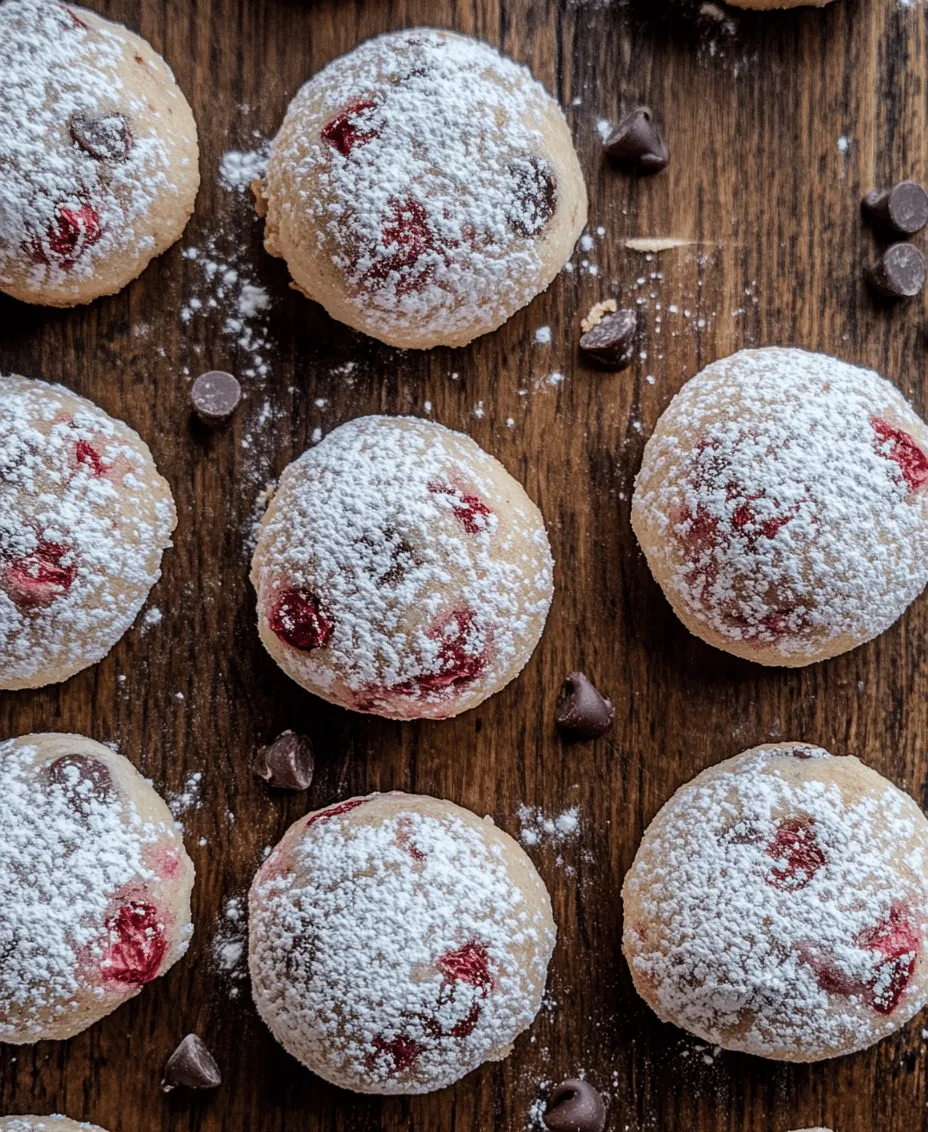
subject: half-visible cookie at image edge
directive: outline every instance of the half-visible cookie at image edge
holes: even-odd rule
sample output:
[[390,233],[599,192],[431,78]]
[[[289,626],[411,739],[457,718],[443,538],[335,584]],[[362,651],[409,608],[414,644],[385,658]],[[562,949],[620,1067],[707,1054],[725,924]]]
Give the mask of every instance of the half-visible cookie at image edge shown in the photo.
[[0,377],[0,689],[36,687],[63,680],[104,658],[133,622],[159,577],[163,551],[169,547],[177,516],[169,486],[157,470],[148,447],[134,431],[87,400],[57,385],[17,376]]
[[317,696],[350,709],[399,719],[448,718],[474,707],[512,681],[525,666],[541,636],[553,593],[553,562],[542,516],[519,483],[469,437],[430,421],[405,417],[367,416],[340,426],[286,468],[261,525],[252,565],[260,636],[267,650],[288,675]]
[[70,1038],[100,1020],[169,969],[187,951],[192,932],[190,901],[195,871],[168,806],[127,759],[103,745],[76,734],[32,734],[0,743],[0,920],[0,1042],[19,1044]]
[[97,1125],[75,1121],[67,1117],[58,1115],[41,1116],[37,1115],[19,1115],[15,1116],[0,1117],[0,1132],[106,1132]]
[[66,308],[121,290],[155,258],[179,239],[193,210],[199,179],[197,131],[192,113],[167,64],[140,36],[85,9],[48,0],[5,0],[0,6],[0,161],[4,198],[0,211],[0,290],[22,301]]
[[459,346],[498,327],[549,285],[569,258],[587,219],[586,189],[569,130],[560,108],[528,71],[481,41],[442,30],[417,28],[373,38],[328,65],[301,88],[293,100],[271,149],[266,178],[255,186],[259,212],[266,216],[266,248],[286,261],[296,287],[341,321],[395,347]]
[[261,867],[250,890],[250,975],[257,1010],[281,1044],[307,1067],[334,1085],[364,1093],[397,1094],[425,1093],[454,1083],[484,1062],[505,1059],[518,1035],[530,1026],[539,1010],[556,935],[548,891],[523,849],[493,823],[445,800],[393,792],[346,800],[297,820]]

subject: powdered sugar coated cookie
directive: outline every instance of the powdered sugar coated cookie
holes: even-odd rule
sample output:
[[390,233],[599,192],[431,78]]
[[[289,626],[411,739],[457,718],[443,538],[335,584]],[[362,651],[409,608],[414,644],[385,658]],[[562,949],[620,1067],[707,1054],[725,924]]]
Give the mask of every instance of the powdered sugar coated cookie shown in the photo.
[[141,37],[88,11],[51,0],[5,0],[0,6],[0,175],[0,289],[23,301],[67,307],[119,291],[180,236],[192,211],[199,182],[197,134],[193,116],[167,65]]
[[868,641],[892,625],[928,582],[928,430],[897,390],[879,375],[820,354],[774,348],[741,352],[712,364],[686,384],[661,417],[647,445],[633,495],[632,524],[655,578],[689,630],[712,645],[763,664],[797,666],[828,658]]
[[124,757],[84,737],[65,734],[34,734],[0,744],[0,928],[0,1041],[19,1044],[71,1037],[101,1019],[174,964],[186,952],[192,932],[190,902],[194,870],[166,804]]
[[255,1002],[263,1018],[286,1049],[316,1073],[339,1086],[367,1093],[422,1093],[450,1085],[485,1061],[506,1058],[514,1039],[531,1024],[539,1008],[556,933],[546,888],[522,848],[492,823],[444,800],[396,793],[349,799],[295,822],[257,874],[250,895],[250,965]]
[[0,689],[32,687],[63,680],[103,658],[131,625],[160,574],[161,553],[167,548],[177,518],[169,487],[156,470],[148,447],[133,430],[64,388],[21,377],[0,377]]
[[623,946],[637,990],[662,1019],[683,1027],[713,1045],[782,1060],[813,1061],[861,1050],[900,1028],[928,1002],[928,822],[912,799],[853,757],[834,758],[821,748],[786,743],[757,747],[705,771],[671,797],[648,828],[623,887],[625,914]]
[[264,519],[252,565],[261,638],[270,653],[291,677],[319,696],[349,708],[399,718],[447,718],[475,706],[510,682],[526,664],[541,634],[552,596],[552,560],[542,518],[519,484],[470,438],[423,419],[369,416],[342,425],[286,469]]
[[31,1116],[15,1116],[0,1118],[0,1132],[105,1132],[96,1125],[75,1121],[61,1115],[41,1116]]
[[388,343],[404,347],[458,346],[497,327],[550,283],[570,255],[587,218],[586,190],[570,134],[560,109],[530,73],[483,42],[444,31],[420,27],[372,39],[327,66],[296,94],[272,148],[265,182],[256,186],[260,211],[267,213],[266,248],[285,259],[297,287],[323,305],[333,317]]

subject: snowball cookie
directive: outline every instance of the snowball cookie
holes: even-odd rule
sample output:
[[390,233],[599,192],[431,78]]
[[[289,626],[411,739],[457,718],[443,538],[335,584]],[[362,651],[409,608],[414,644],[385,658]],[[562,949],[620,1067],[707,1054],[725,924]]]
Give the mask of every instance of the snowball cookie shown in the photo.
[[707,770],[677,791],[649,826],[623,887],[625,914],[623,946],[637,990],[662,1020],[681,1026],[712,1045],[786,1061],[815,1061],[861,1050],[902,1027],[928,1001],[928,822],[912,799],[853,757],[833,757],[820,748],[786,742],[757,747]]
[[159,576],[162,551],[168,547],[177,516],[168,484],[158,473],[148,447],[134,431],[90,402],[60,387],[16,376],[0,378],[0,689],[35,687],[63,680],[103,658],[133,622]]
[[193,208],[199,182],[197,132],[191,110],[165,62],[138,35],[87,10],[47,0],[5,0],[0,6],[0,158],[0,290],[26,302],[68,307],[119,291],[180,237]]
[[740,352],[710,365],[685,385],[662,415],[646,447],[633,498],[632,525],[654,575],[686,628],[709,644],[765,665],[801,666],[835,656],[877,636],[895,622],[928,580],[928,430],[895,388],[876,374],[817,353],[773,348]]
[[520,485],[469,437],[422,419],[368,416],[343,425],[285,469],[261,527],[252,567],[261,639],[278,664],[303,687],[338,705],[395,718],[448,718],[473,707],[512,681],[528,661],[541,635],[553,592],[551,554],[541,514]]
[[195,871],[167,805],[124,757],[85,737],[67,734],[34,734],[0,743],[0,995],[0,1042],[19,1044],[72,1037],[107,1015],[156,977],[166,972],[186,951],[192,932],[190,898]]
[[0,1132],[105,1132],[96,1125],[74,1121],[66,1117],[58,1115],[50,1116],[13,1116],[0,1118]]
[[540,1006],[556,934],[548,892],[521,846],[492,823],[450,802],[428,797],[394,793],[355,798],[316,812],[293,824],[258,872],[250,892],[250,968],[254,998],[260,1014],[286,1050],[330,1083],[364,1093],[423,1093],[450,1085],[485,1061],[505,1059],[516,1037],[531,1024]]
[[561,108],[527,70],[484,43],[445,31],[421,28],[378,36],[328,65],[297,92],[271,149],[266,180],[255,186],[259,212],[266,212],[266,250],[285,259],[297,288],[323,305],[332,317],[398,347],[459,346],[499,326],[550,284],[570,256],[587,218],[586,188]]

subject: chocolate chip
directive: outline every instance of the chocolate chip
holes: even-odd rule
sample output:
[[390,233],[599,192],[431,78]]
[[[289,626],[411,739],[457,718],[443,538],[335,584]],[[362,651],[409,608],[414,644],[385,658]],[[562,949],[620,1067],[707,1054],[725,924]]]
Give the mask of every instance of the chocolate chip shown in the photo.
[[606,1110],[601,1095],[588,1082],[578,1079],[568,1079],[559,1084],[551,1093],[543,1118],[546,1127],[553,1132],[603,1132],[606,1119]]
[[314,769],[314,759],[312,747],[309,740],[288,730],[276,738],[271,744],[260,749],[253,764],[254,773],[266,781],[271,787],[299,791],[308,789],[312,781]]
[[191,389],[191,401],[194,412],[208,424],[217,424],[227,421],[236,410],[241,400],[242,393],[240,383],[232,374],[222,371],[210,371],[198,376]]
[[605,140],[604,147],[606,154],[627,171],[640,174],[656,173],[665,168],[669,160],[667,148],[663,138],[652,120],[652,112],[649,107],[641,106],[627,114]]
[[110,770],[101,760],[80,754],[71,754],[60,757],[45,767],[46,781],[62,789],[70,806],[80,815],[85,816],[89,813],[92,801],[108,803],[114,799],[114,789]]
[[95,159],[101,161],[123,162],[127,160],[133,143],[133,137],[127,119],[122,115],[118,114],[96,117],[78,111],[70,120],[69,126],[72,139],[86,152]]
[[580,337],[580,350],[585,360],[605,369],[618,370],[625,368],[631,364],[635,355],[635,341],[637,326],[637,316],[634,310],[623,309],[604,315],[599,323]]
[[178,1086],[195,1089],[210,1089],[218,1087],[222,1080],[218,1065],[204,1042],[196,1034],[190,1033],[183,1039],[166,1063],[162,1085],[163,1091],[169,1092]]
[[924,258],[918,249],[908,243],[896,243],[887,248],[873,267],[869,269],[867,276],[870,283],[878,292],[890,298],[901,298],[912,297],[919,293],[924,286],[926,278],[926,267]]
[[615,714],[613,702],[602,696],[582,673],[576,672],[568,675],[563,685],[555,708],[555,723],[563,730],[585,738],[594,738],[601,735],[613,725]]
[[873,190],[863,199],[863,207],[866,214],[875,225],[897,236],[905,237],[913,235],[928,226],[928,191],[920,184],[910,180],[902,181],[883,191]]
[[510,226],[521,236],[526,238],[539,234],[549,222],[554,213],[557,203],[557,182],[553,171],[547,162],[533,155],[510,162],[509,171],[513,181],[513,198],[506,214]]

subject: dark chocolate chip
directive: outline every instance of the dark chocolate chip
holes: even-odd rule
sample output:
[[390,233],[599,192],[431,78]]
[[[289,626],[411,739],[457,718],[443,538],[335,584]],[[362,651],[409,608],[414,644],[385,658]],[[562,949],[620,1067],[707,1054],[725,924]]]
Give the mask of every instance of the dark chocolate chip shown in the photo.
[[568,1079],[559,1084],[551,1093],[543,1118],[546,1127],[553,1132],[603,1132],[606,1119],[606,1109],[600,1093],[587,1082],[579,1079]]
[[614,724],[615,712],[613,702],[602,696],[582,673],[576,672],[568,675],[563,685],[555,708],[555,722],[560,729],[581,737],[594,738],[602,734]]
[[627,171],[640,174],[656,173],[665,168],[669,160],[667,148],[663,138],[653,122],[651,108],[641,106],[627,114],[605,140],[604,149],[607,155]]
[[868,272],[868,281],[881,294],[893,299],[912,297],[918,294],[924,286],[926,278],[926,264],[921,252],[911,244],[903,243],[896,243],[887,248],[876,263]]
[[874,225],[897,236],[904,237],[914,235],[928,225],[928,191],[920,184],[910,180],[902,181],[883,191],[873,190],[863,199],[863,209]]
[[95,117],[79,111],[70,119],[69,126],[71,136],[75,143],[96,160],[102,161],[123,162],[127,160],[133,143],[133,137],[127,120],[123,115],[118,114]]
[[538,235],[547,225],[554,213],[558,199],[556,178],[549,164],[542,158],[533,155],[510,162],[509,171],[513,181],[513,198],[506,214],[509,224],[517,234],[525,238]]
[[110,770],[101,760],[81,754],[71,754],[60,757],[45,767],[46,780],[62,789],[70,806],[83,817],[89,813],[93,801],[108,803],[114,799],[114,789]]
[[194,412],[203,420],[210,424],[217,424],[229,420],[241,401],[242,393],[240,383],[232,374],[222,371],[210,371],[198,376],[191,389],[191,401]]
[[597,325],[580,337],[580,350],[585,360],[602,368],[613,370],[620,370],[630,365],[634,359],[637,324],[637,316],[634,310],[623,309],[606,314]]
[[190,1033],[185,1037],[166,1063],[162,1085],[163,1091],[168,1092],[177,1087],[183,1087],[195,1089],[210,1089],[218,1087],[222,1080],[218,1065],[204,1042],[195,1034]]
[[270,745],[260,748],[253,765],[254,773],[266,781],[271,787],[299,791],[308,789],[312,781],[314,769],[314,759],[312,747],[309,740],[288,730],[281,734]]

